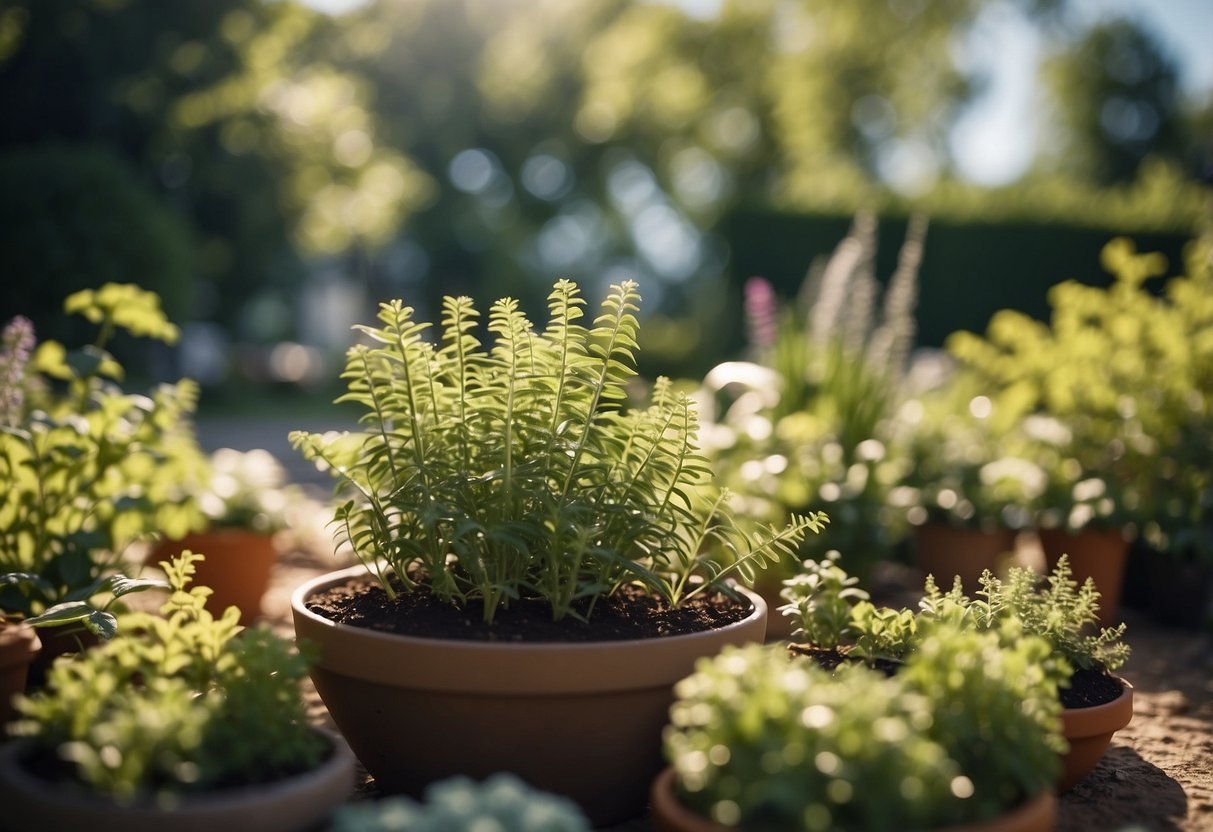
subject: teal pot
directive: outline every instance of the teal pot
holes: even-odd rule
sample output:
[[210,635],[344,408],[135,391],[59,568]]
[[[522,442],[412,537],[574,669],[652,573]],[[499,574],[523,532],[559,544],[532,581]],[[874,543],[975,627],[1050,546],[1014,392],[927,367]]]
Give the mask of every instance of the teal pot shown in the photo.
[[460,773],[480,780],[498,771],[513,772],[533,787],[575,799],[596,826],[607,826],[644,813],[649,784],[662,766],[661,737],[673,699],[673,684],[691,673],[697,659],[717,654],[725,645],[763,642],[768,608],[757,594],[741,589],[754,608],[744,620],[698,633],[636,640],[571,643],[484,642],[401,636],[338,623],[307,609],[310,596],[367,574],[360,566],[321,576],[304,584],[293,594],[292,607],[297,638],[317,649],[312,679],[329,712],[381,792],[419,795],[428,784]]
[[28,741],[17,741],[0,748],[0,824],[4,829],[83,830],[94,832],[231,832],[250,829],[259,832],[299,832],[320,827],[332,810],[347,798],[354,788],[354,757],[341,739],[325,733],[332,751],[317,769],[276,782],[190,795],[169,809],[150,802],[122,805],[75,787],[41,779],[24,765],[30,749]]

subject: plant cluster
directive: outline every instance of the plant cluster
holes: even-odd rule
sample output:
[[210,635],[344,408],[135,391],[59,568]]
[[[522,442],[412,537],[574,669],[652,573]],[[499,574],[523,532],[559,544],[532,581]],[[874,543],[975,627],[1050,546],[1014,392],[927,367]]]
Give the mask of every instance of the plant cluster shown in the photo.
[[889,503],[914,526],[932,523],[989,531],[1002,528],[1017,529],[1030,525],[1034,508],[1047,487],[1047,475],[1034,458],[1025,452],[1022,434],[1013,417],[1018,415],[1002,405],[1001,400],[987,396],[971,376],[949,371],[950,375],[939,385],[903,402],[893,427],[895,451],[907,460],[903,476],[888,493]]
[[484,829],[494,832],[590,832],[590,825],[571,800],[534,790],[510,773],[497,773],[479,784],[466,777],[456,777],[433,784],[426,791],[424,805],[402,796],[371,803],[341,806],[334,814],[333,832],[461,832]]
[[128,284],[110,284],[71,295],[64,304],[67,313],[80,315],[100,330],[93,344],[70,351],[57,341],[45,341],[34,349],[33,324],[22,318],[13,319],[4,332],[0,369],[0,571],[25,576],[0,588],[0,608],[32,617],[64,602],[82,602],[123,582],[114,583],[127,544],[148,536],[175,516],[191,516],[194,510],[187,500],[174,500],[175,476],[173,467],[165,464],[171,444],[193,441],[186,418],[196,403],[197,387],[188,381],[159,386],[147,396],[122,391],[123,368],[105,347],[118,331],[169,343],[177,338],[177,330],[162,314],[157,296]]
[[482,602],[485,621],[499,608],[525,595],[550,602],[554,617],[590,615],[595,600],[634,580],[674,604],[733,575],[752,577],[756,568],[793,553],[807,532],[819,530],[826,519],[819,515],[794,516],[788,526],[743,534],[732,521],[725,492],[713,492],[709,467],[697,447],[697,418],[692,401],[658,378],[646,408],[623,408],[634,370],[639,296],[632,281],[611,287],[591,328],[580,324],[584,303],[575,284],[561,280],[549,295],[550,322],[537,332],[511,298],[495,302],[488,315],[488,330],[496,339],[487,349],[476,336],[478,313],[468,298],[446,298],[439,342],[425,339],[428,324],[413,320],[413,309],[396,300],[380,306],[381,327],[358,327],[373,343],[350,349],[344,374],[350,391],[339,399],[363,405],[364,432],[331,436],[292,432],[291,441],[308,457],[331,469],[356,494],[336,511],[341,534],[392,595],[394,579],[410,591],[424,583],[437,598],[457,603]]
[[307,661],[287,642],[260,628],[242,632],[234,606],[217,619],[203,607],[210,589],[188,586],[200,556],[188,551],[164,566],[173,591],[160,616],[133,612],[123,617],[121,634],[71,661],[58,661],[50,670],[45,689],[16,703],[23,717],[13,731],[32,738],[37,754],[69,770],[71,778],[96,793],[123,803],[149,801],[168,806],[187,793],[254,782],[267,782],[315,766],[324,752],[324,740],[308,727],[298,686],[307,671]]
[[1051,320],[1045,325],[1008,309],[993,317],[985,337],[959,332],[949,340],[949,349],[991,389],[1003,390],[1001,401],[1017,421],[1031,415],[1046,417],[1062,429],[1049,431],[1061,440],[1038,437],[1035,450],[1049,474],[1050,492],[1040,523],[1076,529],[1089,524],[1119,528],[1134,520],[1154,545],[1213,560],[1213,456],[1213,371],[1213,338],[1213,278],[1207,240],[1192,244],[1187,276],[1170,279],[1157,293],[1148,284],[1166,271],[1166,261],[1159,255],[1137,254],[1129,240],[1117,239],[1105,246],[1101,260],[1115,278],[1107,290],[1067,281],[1050,290]]
[[677,774],[680,798],[689,808],[725,826],[757,830],[885,830],[938,827],[992,817],[1048,788],[1059,765],[1057,753],[1063,746],[1056,688],[1063,674],[1060,665],[1048,662],[1049,646],[1041,639],[1026,636],[1007,647],[997,634],[961,630],[941,624],[932,628],[900,673],[890,678],[861,665],[846,665],[831,673],[775,647],[728,648],[715,658],[700,661],[694,674],[678,684],[664,746]]
[[1092,633],[1092,626],[1098,622],[1099,593],[1090,577],[1081,586],[1073,579],[1068,557],[1063,555],[1047,579],[1047,586],[1040,588],[1037,574],[1029,568],[1013,567],[1004,582],[986,570],[980,579],[979,599],[972,599],[965,595],[959,581],[946,593],[941,592],[930,575],[926,580],[924,597],[920,603],[922,617],[968,626],[981,630],[996,630],[1012,621],[1025,633],[1043,638],[1075,668],[1112,672],[1123,666],[1130,654],[1130,647],[1122,641],[1126,627],[1124,623]]
[[[869,215],[858,216],[851,231],[826,262],[813,264],[795,309],[779,310],[770,286],[756,277],[746,285],[746,305],[754,362],[725,362],[707,373],[699,397],[712,402],[709,415],[724,405],[724,415],[705,424],[705,445],[724,481],[738,496],[747,513],[777,521],[815,505],[822,505],[833,522],[827,546],[838,549],[856,569],[884,556],[897,538],[897,519],[886,507],[886,493],[901,474],[899,459],[889,451],[889,432],[914,335],[913,311],[925,223],[912,221],[898,266],[879,306],[879,284],[875,275],[876,221]],[[824,555],[823,543],[806,540],[805,555]]]

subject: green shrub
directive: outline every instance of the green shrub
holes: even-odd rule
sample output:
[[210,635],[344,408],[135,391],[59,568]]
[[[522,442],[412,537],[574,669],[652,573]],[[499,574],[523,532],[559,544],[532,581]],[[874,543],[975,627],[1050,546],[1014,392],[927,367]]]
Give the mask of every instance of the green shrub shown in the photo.
[[133,280],[162,297],[172,318],[180,318],[189,308],[195,271],[193,251],[187,226],[137,174],[118,158],[98,148],[54,145],[4,151],[0,156],[0,250],[5,251],[5,281],[0,316],[23,315],[39,323],[41,337],[72,343],[81,330],[59,316],[62,298],[77,291],[98,287],[105,283]]
[[676,772],[680,798],[689,808],[724,825],[753,830],[893,830],[931,828],[992,817],[1049,788],[1059,765],[1057,753],[1062,747],[1056,686],[1065,672],[1059,663],[1050,663],[1048,644],[1028,636],[1005,648],[998,635],[935,626],[896,676],[888,677],[860,665],[844,665],[832,673],[774,647],[728,648],[715,658],[700,660],[693,675],[679,683],[664,746]]
[[268,782],[315,766],[324,752],[324,740],[308,726],[298,686],[307,673],[307,662],[285,641],[262,629],[241,632],[238,609],[230,606],[218,620],[203,608],[209,588],[187,588],[199,556],[187,551],[171,563],[163,564],[174,592],[162,609],[163,618],[140,612],[124,615],[120,635],[70,661],[58,661],[50,670],[45,689],[16,701],[23,718],[13,731],[31,738],[41,760],[54,760],[94,792],[124,803],[147,800],[170,806],[180,795],[220,787]]

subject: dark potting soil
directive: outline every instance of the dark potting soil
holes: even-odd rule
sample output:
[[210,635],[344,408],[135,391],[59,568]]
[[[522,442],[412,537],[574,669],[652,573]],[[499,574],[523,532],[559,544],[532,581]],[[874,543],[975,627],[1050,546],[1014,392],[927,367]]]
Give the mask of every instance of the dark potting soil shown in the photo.
[[[791,654],[808,658],[823,669],[832,671],[844,663],[865,663],[864,659],[849,655],[845,649],[825,648],[810,644],[789,644],[788,649]],[[902,665],[898,662],[886,659],[875,659],[870,666],[874,669],[879,671],[887,677],[893,676]]]
[[1070,687],[1060,690],[1060,697],[1064,708],[1079,708],[1092,707],[1113,701],[1122,694],[1122,684],[1115,678],[1101,671],[1090,669],[1079,669],[1072,675]]
[[309,596],[306,606],[309,610],[338,623],[402,635],[474,641],[574,642],[609,641],[653,638],[706,631],[745,619],[753,609],[748,600],[734,600],[721,593],[695,596],[676,607],[636,586],[626,585],[613,595],[597,601],[588,622],[568,616],[553,621],[551,606],[540,600],[516,600],[496,611],[492,625],[483,621],[483,604],[474,600],[462,608],[442,601],[423,589],[400,593],[392,600],[375,579],[368,576],[351,578],[344,583]]

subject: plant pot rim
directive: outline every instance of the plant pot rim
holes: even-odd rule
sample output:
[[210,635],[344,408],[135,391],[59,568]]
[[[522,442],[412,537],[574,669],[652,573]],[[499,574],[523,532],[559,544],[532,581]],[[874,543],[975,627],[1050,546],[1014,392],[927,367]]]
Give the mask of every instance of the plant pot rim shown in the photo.
[[32,659],[40,651],[41,643],[35,627],[26,624],[23,620],[4,618],[0,620],[0,649],[6,656],[10,656],[18,663]]
[[[685,807],[678,799],[675,789],[675,771],[671,765],[662,770],[654,781],[651,791],[651,800],[655,815],[659,815],[671,821],[668,826],[657,825],[672,832],[740,832],[740,827],[726,827],[707,819]],[[1052,828],[1053,823],[1044,821],[1053,817],[1056,810],[1056,795],[1051,790],[1045,790],[1014,808],[987,821],[958,824],[938,828],[938,832],[961,832],[966,829],[975,832],[1009,832],[1022,829]]]
[[1070,739],[1099,736],[1105,734],[1110,734],[1128,725],[1133,715],[1133,686],[1122,677],[1113,677],[1122,685],[1122,693],[1115,699],[1103,704],[1078,708],[1063,708],[1062,715],[1065,736]]
[[111,821],[142,823],[155,819],[162,823],[167,812],[204,815],[218,822],[231,815],[273,800],[288,800],[295,796],[316,790],[353,792],[355,759],[344,739],[325,729],[311,725],[311,730],[324,737],[329,747],[327,757],[314,769],[270,782],[184,795],[168,810],[146,799],[126,806],[91,792],[81,786],[68,787],[48,782],[28,772],[21,761],[34,743],[26,737],[0,746],[0,792],[10,799],[20,794],[27,806],[73,804],[83,811],[105,813]]
[[[668,666],[687,653],[687,644],[712,641],[765,623],[767,607],[761,596],[741,586],[735,588],[753,604],[749,614],[737,622],[692,633],[614,641],[545,642],[464,640],[393,634],[339,623],[307,609],[306,600],[316,592],[369,573],[364,566],[358,565],[311,578],[293,592],[291,602],[297,638],[320,643],[323,651],[318,666],[367,681],[430,690],[456,690],[482,686],[485,674],[493,677],[500,693],[533,694],[556,694],[640,689],[670,684]],[[621,656],[635,656],[636,673],[626,680],[603,669]],[[535,677],[536,673],[557,664],[564,672],[556,687]],[[358,645],[354,650],[322,648],[334,641]],[[403,663],[400,652],[408,651],[416,660]]]

